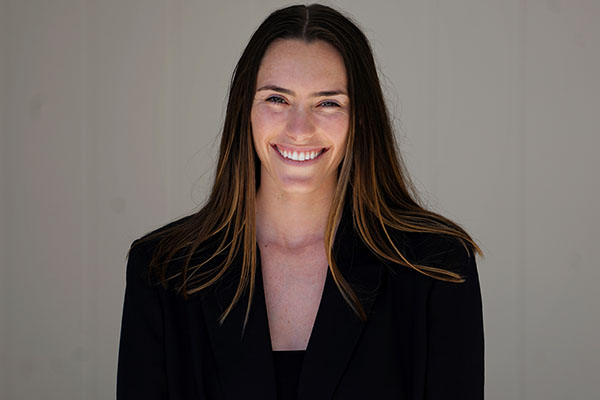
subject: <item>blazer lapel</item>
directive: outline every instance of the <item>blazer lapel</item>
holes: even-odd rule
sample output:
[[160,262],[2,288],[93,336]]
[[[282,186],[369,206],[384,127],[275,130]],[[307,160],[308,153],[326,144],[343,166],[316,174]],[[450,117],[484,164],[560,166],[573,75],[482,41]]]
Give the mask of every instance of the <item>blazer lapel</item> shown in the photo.
[[[233,273],[231,278],[225,279],[223,284],[219,284],[203,298],[202,302],[205,320],[222,387],[227,399],[258,398],[268,400],[276,400],[276,385],[272,355],[272,351],[261,272],[258,267],[256,279],[255,292],[244,334],[242,335],[242,330],[247,304],[247,295],[243,295],[220,327],[217,319],[230,303],[237,288],[239,274]],[[233,264],[232,268],[241,265],[241,258],[239,263]]]
[[[333,279],[332,273],[328,271],[323,293],[315,323],[312,330],[299,379],[298,400],[320,400],[331,399],[365,325],[358,317],[343,298]],[[334,246],[334,255],[339,269],[358,296],[368,316],[373,306],[378,289],[381,283],[383,265],[368,249],[353,229],[351,217],[346,214],[339,225]]]

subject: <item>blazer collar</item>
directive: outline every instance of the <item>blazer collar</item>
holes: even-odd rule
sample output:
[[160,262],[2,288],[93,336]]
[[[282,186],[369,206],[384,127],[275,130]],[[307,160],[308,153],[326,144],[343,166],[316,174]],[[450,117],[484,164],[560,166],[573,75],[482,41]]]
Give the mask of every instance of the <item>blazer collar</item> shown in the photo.
[[[263,284],[259,257],[254,297],[245,331],[242,337],[242,329],[247,303],[247,296],[243,296],[222,325],[218,325],[218,318],[231,300],[236,290],[239,274],[233,273],[213,290],[188,303],[189,319],[198,319],[202,313],[205,320],[190,324],[192,337],[200,337],[192,330],[206,327],[223,389],[227,399],[237,399],[247,397],[276,400],[276,386],[275,375]],[[328,270],[323,292],[315,322],[312,329],[299,379],[298,400],[316,400],[331,399],[365,324],[357,316],[343,298]],[[334,255],[340,271],[357,294],[368,316],[381,283],[383,265],[369,250],[354,230],[351,217],[346,211],[339,224],[334,245]],[[201,360],[196,358],[195,362],[199,368]],[[200,352],[195,351],[195,357],[200,357]],[[199,302],[203,311],[197,309]],[[196,373],[200,380],[202,374]]]

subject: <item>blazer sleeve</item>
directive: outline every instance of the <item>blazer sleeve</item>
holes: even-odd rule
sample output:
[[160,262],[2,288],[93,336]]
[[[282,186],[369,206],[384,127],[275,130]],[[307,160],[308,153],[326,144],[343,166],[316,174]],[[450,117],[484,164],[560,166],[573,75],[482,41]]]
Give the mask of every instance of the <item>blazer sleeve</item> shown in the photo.
[[158,287],[151,284],[148,275],[149,258],[143,247],[135,242],[131,246],[126,269],[126,286],[124,300],[118,359],[117,378],[117,399],[122,400],[136,399],[155,400],[167,398],[167,387],[165,366],[163,318],[158,292]]
[[428,347],[425,398],[429,400],[454,399],[471,400],[484,399],[484,338],[482,300],[474,252],[469,253],[459,244],[450,253],[445,262],[447,266],[458,266],[466,281],[462,283],[455,283],[435,280],[431,290],[428,305]]

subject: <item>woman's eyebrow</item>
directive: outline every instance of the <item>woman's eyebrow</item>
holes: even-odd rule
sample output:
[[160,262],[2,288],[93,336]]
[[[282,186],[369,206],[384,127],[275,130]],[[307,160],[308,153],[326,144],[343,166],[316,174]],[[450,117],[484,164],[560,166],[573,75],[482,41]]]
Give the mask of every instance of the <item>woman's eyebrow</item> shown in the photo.
[[[279,92],[290,95],[295,96],[295,92],[289,89],[288,89],[273,85],[267,85],[258,89],[257,92],[259,91],[270,90]],[[332,96],[337,95],[347,95],[346,91],[340,90],[329,90],[325,91],[321,91],[312,93],[311,96],[314,97]]]

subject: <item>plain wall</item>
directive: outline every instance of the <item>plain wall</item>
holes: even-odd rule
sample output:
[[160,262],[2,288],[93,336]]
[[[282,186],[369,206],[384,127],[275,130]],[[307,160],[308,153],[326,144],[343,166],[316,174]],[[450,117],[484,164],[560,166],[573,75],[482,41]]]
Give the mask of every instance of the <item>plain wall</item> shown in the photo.
[[[2,274],[0,281],[0,399],[106,399],[114,397],[119,332],[124,288],[125,256],[132,240],[153,229],[198,209],[210,185],[230,75],[248,37],[269,12],[287,3],[278,1],[88,0],[0,0],[0,243]],[[487,257],[478,261],[483,296],[486,343],[486,399],[552,400],[600,398],[596,375],[600,369],[600,326],[597,248],[600,242],[600,170],[598,116],[600,109],[600,2],[593,0],[466,0],[346,1],[329,2],[353,15],[371,39],[397,130],[399,144],[411,174],[432,208],[462,224],[479,242]]]

